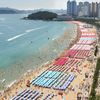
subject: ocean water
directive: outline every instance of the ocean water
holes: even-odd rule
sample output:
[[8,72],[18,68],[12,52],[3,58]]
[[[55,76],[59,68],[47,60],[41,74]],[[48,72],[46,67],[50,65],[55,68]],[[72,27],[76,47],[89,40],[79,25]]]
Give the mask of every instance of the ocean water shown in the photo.
[[35,67],[40,67],[40,65],[46,62],[56,58],[62,51],[63,50],[69,46],[69,44],[73,38],[75,38],[77,31],[75,31],[77,28],[78,27],[74,24],[68,22],[64,22],[40,21],[24,20],[20,19],[24,17],[27,15],[17,14],[12,14],[14,15],[9,14],[7,15],[0,15],[0,83],[4,78],[5,80],[5,81],[4,85],[8,84],[15,80],[16,78],[17,80],[20,76],[21,75],[27,71],[27,70],[37,68]]

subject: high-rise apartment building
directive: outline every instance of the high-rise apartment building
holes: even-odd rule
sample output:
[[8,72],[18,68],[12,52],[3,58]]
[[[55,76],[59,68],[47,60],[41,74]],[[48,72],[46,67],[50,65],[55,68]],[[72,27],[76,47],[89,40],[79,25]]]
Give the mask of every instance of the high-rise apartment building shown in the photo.
[[67,13],[68,15],[73,17],[77,16],[77,4],[75,0],[71,1],[69,0],[67,3]]
[[79,2],[78,7],[78,16],[85,16],[89,17],[90,13],[90,3],[88,2]]
[[100,20],[100,3],[98,3],[98,17]]
[[90,3],[88,2],[84,2],[84,7],[83,12],[84,10],[84,16],[85,16],[89,17],[90,15]]
[[79,2],[78,6],[77,7],[78,16],[83,16],[84,14],[83,13],[83,9],[84,5],[83,2]]
[[74,0],[69,0],[67,3],[67,13],[69,16],[76,17],[76,16],[81,17],[99,17],[100,19],[100,2],[99,4],[96,2],[94,2],[90,3],[86,1],[87,2],[79,2],[77,6],[77,2]]
[[70,17],[72,12],[71,7],[71,1],[69,0],[67,3],[67,13]]
[[92,2],[90,6],[90,16],[93,17],[98,17],[98,3],[96,2]]

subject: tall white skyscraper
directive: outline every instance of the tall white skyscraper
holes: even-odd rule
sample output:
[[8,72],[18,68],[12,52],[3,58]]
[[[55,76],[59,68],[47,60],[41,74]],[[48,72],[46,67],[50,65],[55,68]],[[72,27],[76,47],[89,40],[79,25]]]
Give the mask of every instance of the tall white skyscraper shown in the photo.
[[84,5],[83,2],[79,2],[77,9],[78,11],[78,16],[83,16],[84,14],[83,9]]
[[90,3],[88,2],[84,2],[84,16],[88,16],[89,18],[90,14]]
[[87,16],[87,18],[90,14],[90,3],[88,2],[79,2],[78,9],[78,16]]
[[67,15],[71,16],[72,11],[71,6],[71,2],[72,1],[68,0],[67,5]]

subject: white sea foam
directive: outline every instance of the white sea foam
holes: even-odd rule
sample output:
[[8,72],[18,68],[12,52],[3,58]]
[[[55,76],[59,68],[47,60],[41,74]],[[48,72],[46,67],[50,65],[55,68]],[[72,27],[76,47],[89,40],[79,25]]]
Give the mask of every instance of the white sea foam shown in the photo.
[[45,28],[45,26],[43,27],[36,28],[34,29],[30,29],[26,30],[27,33],[37,30],[44,28]]
[[4,34],[5,33],[1,33],[0,31],[0,35]]
[[0,21],[4,21],[6,19],[4,18],[0,18]]
[[57,52],[57,50],[55,49],[52,51]]
[[52,41],[56,40],[58,37],[54,37],[56,38],[52,38]]
[[8,85],[7,84],[8,89],[10,87],[18,81],[16,80],[15,80]]
[[53,41],[57,38],[53,38],[52,41]]
[[32,30],[34,29],[30,29],[25,31],[28,33],[34,31]]
[[7,41],[11,41],[16,39],[29,33],[30,32],[34,31],[45,28],[46,27],[40,27],[38,28],[26,30],[26,32],[22,34],[20,34],[11,38],[7,39]]
[[23,33],[23,34],[18,35],[11,38],[6,41],[11,41],[16,39],[26,34],[27,33]]

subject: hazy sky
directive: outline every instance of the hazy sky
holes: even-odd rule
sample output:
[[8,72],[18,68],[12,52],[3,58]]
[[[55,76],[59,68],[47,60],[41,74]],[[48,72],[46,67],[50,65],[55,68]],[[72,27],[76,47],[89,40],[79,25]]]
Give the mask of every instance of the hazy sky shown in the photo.
[[[45,8],[52,9],[50,8],[55,9],[66,9],[66,4],[67,0],[0,0],[0,7],[10,7],[20,9],[32,9]],[[100,0],[77,0],[77,2],[82,1],[86,1],[93,2],[91,1],[97,2],[95,1],[99,2]]]

